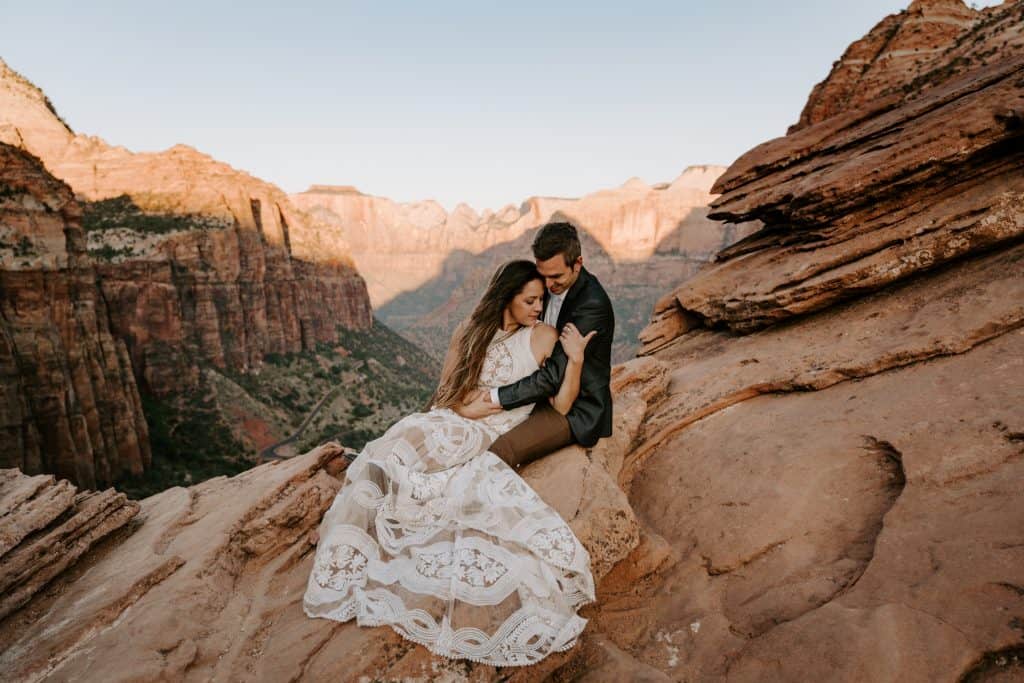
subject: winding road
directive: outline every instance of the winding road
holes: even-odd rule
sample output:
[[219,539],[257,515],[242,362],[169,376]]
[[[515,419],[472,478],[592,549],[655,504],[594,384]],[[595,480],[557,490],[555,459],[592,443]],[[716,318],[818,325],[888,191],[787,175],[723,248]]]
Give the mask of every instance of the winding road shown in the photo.
[[314,407],[295,431],[290,436],[267,447],[260,451],[259,456],[261,462],[265,462],[273,460],[283,460],[294,456],[281,455],[277,453],[277,449],[285,445],[293,442],[301,436],[304,430],[326,401],[334,394],[340,391],[340,387],[334,387],[325,394]]

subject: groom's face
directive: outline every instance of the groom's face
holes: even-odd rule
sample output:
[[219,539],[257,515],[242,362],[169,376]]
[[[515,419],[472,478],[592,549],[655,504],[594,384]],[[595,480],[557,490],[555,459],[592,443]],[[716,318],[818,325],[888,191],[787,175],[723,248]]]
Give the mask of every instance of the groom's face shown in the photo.
[[573,263],[567,264],[562,254],[557,254],[549,259],[536,261],[537,269],[544,278],[546,287],[551,294],[560,295],[567,291],[575,282],[582,266],[582,256],[578,257]]

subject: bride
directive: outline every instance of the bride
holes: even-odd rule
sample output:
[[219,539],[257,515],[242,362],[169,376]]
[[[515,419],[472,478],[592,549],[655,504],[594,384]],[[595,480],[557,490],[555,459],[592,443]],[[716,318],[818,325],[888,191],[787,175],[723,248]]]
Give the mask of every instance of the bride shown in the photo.
[[[531,261],[512,261],[498,269],[469,319],[454,333],[431,411],[403,417],[381,437],[369,443],[347,470],[346,480],[320,524],[318,548],[303,600],[305,614],[344,622],[354,617],[360,626],[386,625],[439,655],[501,666],[531,665],[551,653],[572,647],[587,621],[576,614],[578,607],[595,599],[589,556],[567,524],[502,460],[487,449],[496,438],[525,419],[533,407],[529,405],[478,420],[461,417],[459,408],[479,391],[511,383],[537,370],[550,354],[560,334],[539,321],[544,295],[543,279]],[[559,392],[549,400],[557,411],[567,413],[577,395],[584,350],[594,331],[585,337],[569,324],[559,338],[569,360]]]

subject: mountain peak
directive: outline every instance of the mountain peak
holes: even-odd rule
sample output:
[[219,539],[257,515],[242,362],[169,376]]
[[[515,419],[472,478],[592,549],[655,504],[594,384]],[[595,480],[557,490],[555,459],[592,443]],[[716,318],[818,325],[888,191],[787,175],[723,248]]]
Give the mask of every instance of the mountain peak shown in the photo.
[[623,188],[621,189],[646,191],[651,189],[649,185],[642,179],[636,176],[633,176],[626,181],[621,187]]
[[348,185],[312,184],[304,193],[312,194],[347,195],[367,196],[359,190],[354,186]]
[[6,118],[10,118],[12,114],[20,114],[19,118],[28,118],[31,127],[61,127],[67,135],[75,133],[57,112],[52,103],[42,90],[28,79],[8,65],[4,60],[0,57],[0,104],[7,112]]

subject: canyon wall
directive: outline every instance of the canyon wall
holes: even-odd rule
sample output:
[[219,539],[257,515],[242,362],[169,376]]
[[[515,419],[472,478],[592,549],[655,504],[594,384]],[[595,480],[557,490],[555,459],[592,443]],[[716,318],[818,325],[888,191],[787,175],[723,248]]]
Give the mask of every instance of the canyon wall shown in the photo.
[[674,182],[651,186],[635,178],[618,188],[595,192],[578,199],[531,197],[519,205],[481,214],[462,204],[449,215],[435,202],[403,204],[359,193],[355,188],[316,186],[291,198],[324,226],[334,229],[348,244],[357,266],[367,279],[371,298],[380,318],[418,344],[442,357],[453,329],[469,313],[497,265],[515,258],[532,258],[530,243],[538,227],[551,220],[569,220],[581,229],[585,265],[600,278],[612,298],[617,318],[614,356],[618,361],[635,355],[637,334],[646,321],[646,313],[665,289],[688,278],[721,249],[749,233],[753,226],[724,225],[707,219],[707,206],[713,197],[709,189],[724,168],[697,165],[686,169]]
[[81,209],[68,186],[45,171],[38,159],[24,151],[0,142],[0,373],[3,399],[0,403],[0,467],[17,467],[28,473],[49,472],[94,488],[98,482],[110,482],[122,473],[140,474],[150,461],[148,433],[126,343],[110,327],[107,303],[97,282],[97,270],[86,252],[86,239],[80,223]]
[[[74,191],[61,201],[76,215],[72,225],[64,221],[78,266],[54,256],[65,249],[60,225],[24,218],[14,236],[25,244],[10,242],[0,249],[6,279],[26,284],[5,287],[0,293],[15,325],[27,308],[13,299],[28,290],[43,290],[45,278],[89,280],[78,290],[88,291],[101,333],[117,339],[105,362],[131,372],[143,393],[163,397],[197,388],[201,363],[239,372],[258,371],[266,354],[296,352],[339,341],[339,328],[365,330],[373,323],[365,286],[344,246],[333,233],[318,230],[276,187],[182,145],[157,153],[134,153],[92,137],[73,134],[38,88],[0,62],[0,140],[37,156],[43,165],[36,172],[64,182]],[[40,456],[26,410],[11,411],[6,429],[25,433],[5,455],[7,464],[16,464],[30,472],[51,471],[85,486],[110,483],[120,471],[141,472],[148,456],[145,422],[138,415],[138,391],[124,380],[95,387],[102,417],[90,415],[92,443],[83,441],[84,426],[69,427],[72,436],[48,435],[48,454]],[[68,327],[60,319],[88,307],[71,299],[84,295],[54,285],[37,312],[42,323]],[[73,367],[75,350],[66,346],[52,349],[54,364]],[[35,284],[15,273],[26,268],[47,271]],[[99,423],[105,421],[120,435],[115,440],[100,438]],[[107,451],[106,462],[94,462],[93,451]],[[82,345],[99,345],[101,337],[90,340],[84,331]],[[31,400],[11,394],[12,405]],[[83,461],[54,468],[51,462]],[[126,391],[135,401],[122,400]]]
[[94,137],[74,134],[55,114],[42,92],[0,63],[0,139],[36,154],[54,176],[68,182],[84,206],[90,253],[96,257],[116,332],[126,339],[140,380],[155,394],[177,391],[193,383],[197,358],[243,371],[259,365],[262,355],[310,348],[318,341],[336,341],[335,324],[356,329],[369,327],[371,315],[364,284],[343,244],[333,234],[315,228],[280,189],[181,144],[159,153],[134,153]]

